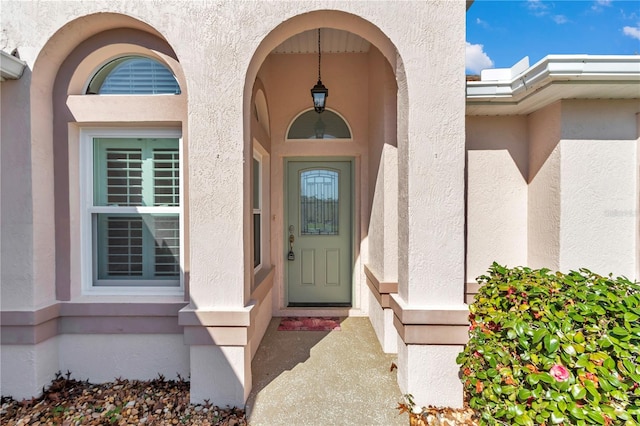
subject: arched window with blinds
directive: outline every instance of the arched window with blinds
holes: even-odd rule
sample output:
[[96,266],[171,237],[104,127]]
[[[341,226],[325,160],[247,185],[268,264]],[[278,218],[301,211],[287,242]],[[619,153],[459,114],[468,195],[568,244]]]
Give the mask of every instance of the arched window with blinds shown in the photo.
[[111,61],[98,70],[89,83],[86,94],[118,94],[141,95],[172,94],[180,94],[181,90],[175,77],[167,67],[154,59],[140,56],[124,56]]

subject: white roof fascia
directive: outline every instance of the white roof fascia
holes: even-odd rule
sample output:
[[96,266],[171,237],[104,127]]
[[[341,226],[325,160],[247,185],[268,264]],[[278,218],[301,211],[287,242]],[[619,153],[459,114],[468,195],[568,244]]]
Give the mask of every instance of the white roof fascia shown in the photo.
[[22,75],[26,66],[25,62],[3,51],[0,51],[0,81],[3,81],[13,79],[19,79]]
[[554,81],[580,80],[585,81],[640,81],[640,55],[549,55],[511,80],[495,81],[467,81],[467,101],[478,100],[489,101],[493,98],[496,102],[505,101],[513,102],[541,86],[546,85]]

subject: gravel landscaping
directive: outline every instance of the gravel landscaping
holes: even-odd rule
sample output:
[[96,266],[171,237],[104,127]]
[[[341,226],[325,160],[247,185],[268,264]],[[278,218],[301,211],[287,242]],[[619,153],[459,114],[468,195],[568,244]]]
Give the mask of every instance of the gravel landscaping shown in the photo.
[[[189,403],[189,382],[184,380],[170,381],[161,376],[151,381],[119,380],[109,383],[97,384],[71,379],[69,373],[65,375],[59,374],[40,398],[29,400],[17,401],[9,397],[2,397],[0,412],[0,424],[4,426],[32,425],[36,426],[55,425],[67,426],[84,425],[160,425],[247,426],[244,410],[229,407],[221,408],[209,404],[193,405]],[[415,416],[411,424],[418,426],[436,425],[441,426],[476,425],[475,413],[469,409],[428,408],[423,411],[422,416]],[[399,409],[399,415],[406,416],[408,425],[410,422],[407,410]]]
[[220,408],[209,404],[193,405],[189,403],[189,382],[184,380],[169,381],[160,376],[155,380],[141,381],[117,380],[111,383],[97,384],[74,380],[69,375],[58,376],[40,398],[31,400],[17,401],[7,397],[2,398],[0,413],[0,423],[4,426],[31,425],[60,425],[64,426],[83,425],[164,425],[240,426],[247,424],[243,410],[228,407]]

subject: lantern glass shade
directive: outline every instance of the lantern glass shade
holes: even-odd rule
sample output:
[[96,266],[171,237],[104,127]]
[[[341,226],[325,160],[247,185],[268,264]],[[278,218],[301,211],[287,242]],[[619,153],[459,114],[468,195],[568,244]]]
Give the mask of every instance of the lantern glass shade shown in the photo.
[[317,113],[321,113],[324,111],[326,103],[326,99],[328,96],[328,90],[319,79],[317,83],[311,90],[311,94],[313,99],[314,108]]

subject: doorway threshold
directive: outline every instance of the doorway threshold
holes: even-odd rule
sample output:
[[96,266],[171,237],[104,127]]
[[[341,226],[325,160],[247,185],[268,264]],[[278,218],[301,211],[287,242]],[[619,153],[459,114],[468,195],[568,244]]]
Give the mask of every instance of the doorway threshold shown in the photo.
[[305,303],[290,302],[287,307],[294,308],[351,308],[352,306],[351,302],[343,303],[323,303],[303,302]]
[[306,317],[337,316],[341,317],[360,316],[367,316],[358,309],[353,308],[349,306],[340,307],[334,306],[287,306],[279,309],[273,313],[273,317],[291,317],[302,316]]

